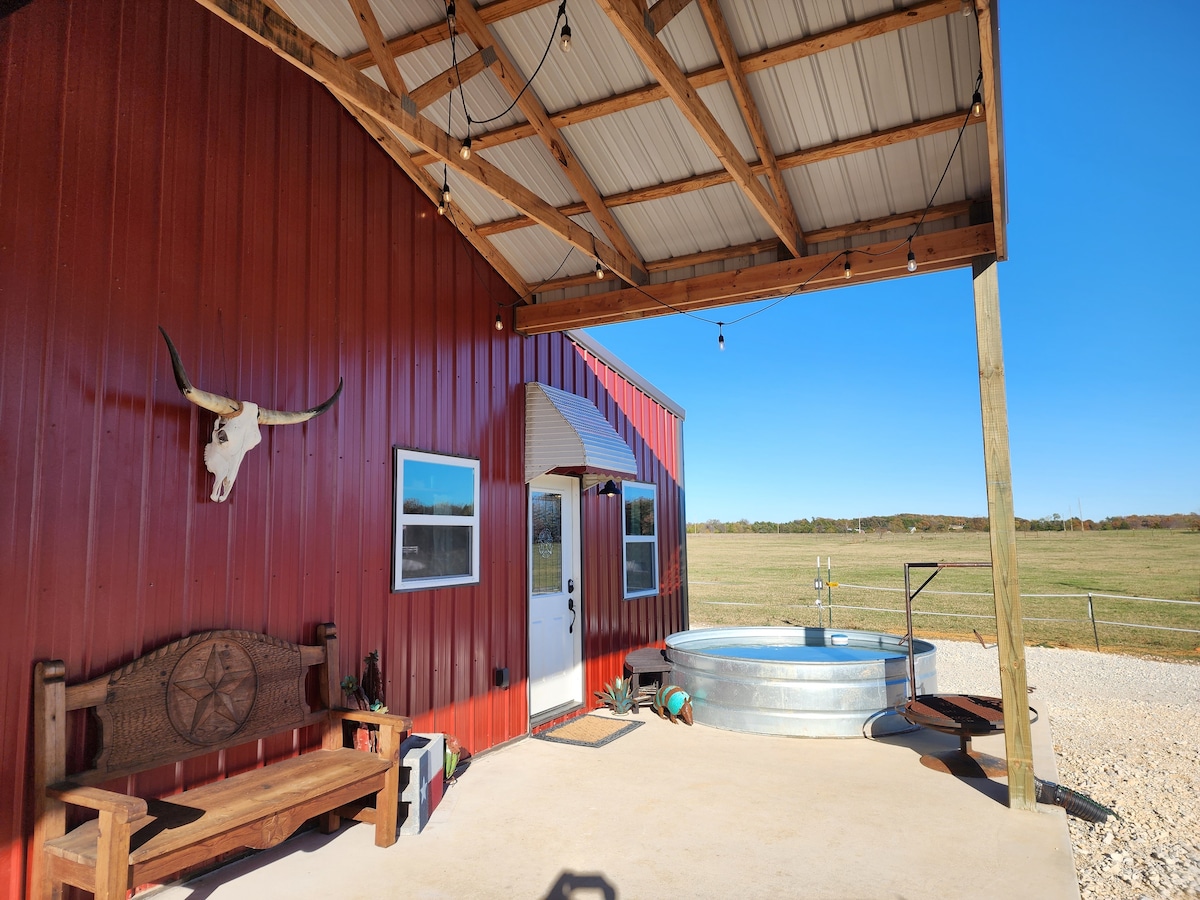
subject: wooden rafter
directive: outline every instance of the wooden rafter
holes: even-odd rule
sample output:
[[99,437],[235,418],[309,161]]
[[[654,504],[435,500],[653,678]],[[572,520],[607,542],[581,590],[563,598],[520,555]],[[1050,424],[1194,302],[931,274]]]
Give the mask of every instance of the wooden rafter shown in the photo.
[[[394,58],[449,40],[446,21],[440,20],[405,35],[401,35],[386,42],[386,52]],[[558,0],[496,0],[481,7],[478,11],[486,24],[491,24],[548,4]],[[370,68],[375,63],[368,50],[345,57],[346,62],[358,69]]]
[[474,154],[464,161],[458,153],[459,145],[416,110],[337,57],[317,41],[269,9],[259,0],[196,0],[203,6],[324,84],[331,90],[433,154],[456,171],[537,220],[555,235],[600,261],[626,282],[632,284],[638,280],[630,263],[586,229],[569,219],[513,178]]
[[794,223],[796,232],[800,233],[797,217],[775,153],[768,139],[758,107],[739,59],[724,16],[716,0],[697,0],[709,32],[727,74],[730,86],[757,153],[760,167],[764,169],[767,179],[786,222]]
[[458,24],[477,46],[483,46],[490,40],[498,61],[492,72],[502,86],[514,99],[518,107],[532,125],[561,171],[582,198],[588,212],[592,214],[619,255],[631,265],[638,278],[645,280],[644,266],[639,255],[604,202],[602,197],[565,138],[549,119],[544,107],[533,91],[525,90],[526,80],[500,42],[495,41],[487,26],[468,0],[464,0],[457,12]]
[[[739,61],[744,72],[753,73],[798,60],[863,39],[877,36],[936,19],[961,10],[961,0],[924,0],[906,8],[878,15],[741,57]],[[665,99],[668,95],[662,85],[653,84],[551,114],[551,120],[559,129]],[[522,123],[474,136],[473,140],[479,147],[494,146],[532,136],[534,132],[528,124]],[[720,64],[686,75],[689,83],[696,90],[726,80],[725,67]],[[481,13],[500,3],[484,6]]]
[[[689,312],[784,295],[807,281],[806,291],[902,276],[906,270],[906,245],[887,242],[854,249],[852,278],[847,282],[839,261],[846,252],[837,251],[642,287],[625,289],[568,300],[560,300],[516,308],[515,330],[530,335],[634,320],[685,311]],[[911,243],[921,273],[968,266],[975,257],[992,252],[995,237],[990,223],[915,237]]]
[[381,29],[375,16],[369,0],[347,0],[358,20],[361,31],[368,44],[368,51],[377,66],[384,81],[391,93],[401,99],[407,95],[407,89],[393,57],[388,56],[384,46],[385,42]]
[[459,86],[497,63],[497,56],[492,46],[485,46],[480,50],[428,80],[411,91],[411,96],[418,109],[424,109]]
[[757,178],[746,161],[661,43],[647,31],[642,13],[634,0],[597,0],[600,6],[651,74],[665,89],[679,110],[696,130],[698,134],[777,235],[793,254],[800,255],[804,252],[803,237],[793,215],[789,216]]
[[692,0],[659,0],[647,11],[647,16],[652,25],[653,30],[655,34],[663,30],[670,21],[692,2]]
[[[875,149],[956,129],[962,126],[965,113],[955,113],[806,149],[802,149],[777,157],[780,169],[788,169]],[[606,196],[603,202],[610,208],[662,199],[685,192],[704,189],[732,181],[732,177],[725,169]],[[492,235],[538,224],[525,216],[518,216],[479,225],[481,234]],[[576,203],[559,207],[559,211],[567,217],[587,211],[583,205]],[[751,164],[752,171],[757,175],[765,174],[765,168],[760,164]],[[981,123],[983,119],[971,119],[971,123]],[[808,235],[807,240],[814,241],[818,239]]]

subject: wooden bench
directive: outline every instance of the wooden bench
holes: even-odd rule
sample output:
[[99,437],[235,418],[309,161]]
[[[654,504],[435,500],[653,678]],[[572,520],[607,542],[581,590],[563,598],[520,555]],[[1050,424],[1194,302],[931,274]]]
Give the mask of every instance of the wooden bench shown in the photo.
[[[329,623],[318,627],[319,645],[305,646],[246,631],[201,632],[167,645],[97,679],[68,686],[63,661],[39,662],[35,669],[35,812],[30,883],[44,900],[61,897],[64,883],[92,891],[99,900],[122,900],[132,887],[162,879],[236,849],[264,849],[282,842],[310,818],[318,817],[322,832],[335,831],[343,817],[375,823],[375,845],[385,847],[395,843],[400,779],[400,747],[412,721],[399,716],[335,708],[341,693],[336,628]],[[160,799],[144,799],[99,787],[118,778],[315,724],[321,728],[322,748]],[[84,717],[70,712],[91,709],[99,723],[98,750],[91,769],[67,773],[68,721],[78,729]],[[378,753],[345,747],[343,723],[368,723],[377,727]],[[67,832],[67,805],[98,811],[98,816]],[[306,699],[308,674],[311,667],[317,667],[320,707],[311,710]]]

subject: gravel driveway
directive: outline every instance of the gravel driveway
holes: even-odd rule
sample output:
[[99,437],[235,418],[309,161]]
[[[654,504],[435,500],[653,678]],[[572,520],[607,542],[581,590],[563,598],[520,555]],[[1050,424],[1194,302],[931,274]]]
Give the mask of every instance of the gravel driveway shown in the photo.
[[[1116,811],[1120,817],[1097,825],[1072,817],[1068,819],[1082,898],[1200,898],[1200,664],[1168,662],[1077,650],[1028,647],[1026,657],[1031,706],[1048,709],[1056,754],[1059,782]],[[938,690],[945,692],[972,692],[999,696],[998,652],[975,643],[937,641]]]

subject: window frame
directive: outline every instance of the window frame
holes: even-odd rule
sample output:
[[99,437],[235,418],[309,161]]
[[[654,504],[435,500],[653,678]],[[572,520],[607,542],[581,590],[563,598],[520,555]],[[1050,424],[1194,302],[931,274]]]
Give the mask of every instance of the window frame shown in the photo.
[[[481,516],[480,509],[481,486],[480,481],[480,462],[478,458],[438,453],[393,446],[393,533],[391,587],[392,594],[480,583]],[[472,516],[418,514],[404,513],[404,464],[406,460],[471,470],[473,483]],[[471,527],[471,572],[460,575],[405,578],[403,572],[403,534],[405,525]]]
[[[631,481],[622,481],[621,486],[622,578],[623,600],[629,600],[657,596],[660,592],[658,501],[658,487],[656,483]],[[626,491],[627,486],[641,490],[650,490],[653,507],[653,524],[654,532],[651,536],[627,534]],[[652,548],[651,557],[653,564],[653,588],[630,591],[628,575],[628,550],[630,543],[643,543],[650,544]]]

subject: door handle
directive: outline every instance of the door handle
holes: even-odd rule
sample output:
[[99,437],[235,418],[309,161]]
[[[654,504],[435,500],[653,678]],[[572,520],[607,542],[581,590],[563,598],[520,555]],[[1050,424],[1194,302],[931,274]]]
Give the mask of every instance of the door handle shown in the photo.
[[571,612],[572,616],[569,628],[569,633],[573,633],[573,628],[576,618],[575,606],[573,597],[568,597],[568,608]]

